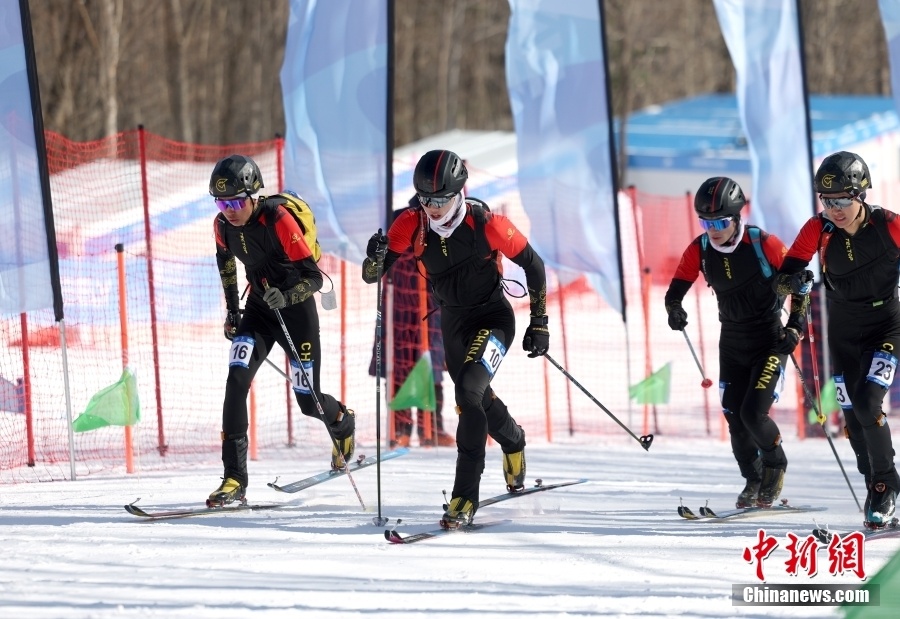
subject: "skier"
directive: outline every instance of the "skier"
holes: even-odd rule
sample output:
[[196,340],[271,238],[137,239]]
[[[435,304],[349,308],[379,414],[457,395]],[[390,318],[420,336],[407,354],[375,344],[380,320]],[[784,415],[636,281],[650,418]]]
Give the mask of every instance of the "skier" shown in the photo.
[[871,178],[865,161],[857,154],[841,151],[825,158],[815,174],[814,185],[824,209],[805,223],[789,250],[777,278],[778,290],[786,290],[795,285],[797,277],[817,252],[821,260],[824,284],[827,291],[828,333],[837,397],[845,419],[845,432],[855,453],[858,470],[864,477],[868,491],[864,510],[866,527],[877,528],[887,525],[893,517],[900,478],[895,467],[891,433],[882,406],[885,395],[893,382],[900,342],[900,306],[897,287],[900,256],[900,220],[894,212],[865,203],[866,193],[871,186]]
[[[428,422],[422,410],[417,410],[415,420],[411,409],[393,410],[395,438],[391,443],[391,447],[410,447],[412,428],[417,427],[419,446],[456,446],[455,439],[443,429],[443,375],[445,368],[443,340],[440,330],[441,311],[432,294],[427,294],[427,318],[422,316],[419,305],[419,281],[418,264],[410,248],[395,261],[388,279],[392,285],[391,304],[394,333],[391,359],[393,366],[392,380],[394,394],[400,389],[420,357],[420,329],[427,329],[429,337],[428,343],[435,389],[434,431],[431,438],[426,438],[426,426]],[[374,376],[377,371],[374,347],[368,374]],[[409,208],[419,208],[418,195],[413,195],[409,202]],[[383,290],[382,307],[387,307],[387,287]],[[394,220],[403,214],[405,209],[394,211]],[[382,378],[386,368],[382,364]]]
[[790,313],[786,326],[782,326],[781,313],[785,297],[775,292],[772,285],[776,269],[781,265],[786,248],[778,238],[744,222],[739,213],[747,202],[740,186],[730,178],[714,177],[705,181],[695,194],[694,209],[705,232],[693,240],[684,252],[665,296],[669,328],[682,331],[688,323],[682,300],[701,272],[716,295],[721,326],[719,345],[719,378],[721,405],[728,425],[733,453],[746,483],[736,500],[736,507],[771,507],[781,493],[787,465],[781,434],[769,411],[783,388],[785,361],[803,335],[808,290],[791,293]]
[[525,471],[525,433],[489,385],[515,336],[515,317],[509,301],[504,297],[498,255],[499,251],[524,269],[530,301],[531,320],[523,339],[523,347],[532,358],[546,354],[549,344],[546,309],[546,280],[543,262],[521,233],[505,216],[492,214],[484,202],[461,194],[469,174],[463,162],[454,152],[435,149],[424,154],[415,167],[413,181],[420,205],[406,210],[391,224],[386,237],[378,231],[369,239],[362,277],[368,283],[376,282],[378,260],[386,272],[409,247],[423,266],[442,312],[441,325],[448,370],[455,387],[456,412],[459,416],[456,438],[458,455],[452,496],[441,519],[441,527],[453,528],[470,523],[478,506],[480,480],[484,468],[486,439],[489,434],[501,447],[504,476],[509,492],[524,490]]
[[[255,195],[264,186],[259,167],[250,157],[232,155],[217,162],[210,179],[209,190],[220,212],[215,219],[216,260],[225,294],[227,315],[224,327],[225,335],[232,343],[223,409],[222,454],[224,473],[222,484],[208,496],[207,506],[219,506],[243,500],[248,482],[247,465],[247,444],[248,414],[246,402],[252,379],[276,342],[291,358],[295,395],[304,416],[320,417],[313,394],[321,405],[329,430],[337,445],[332,447],[331,468],[342,469],[354,450],[355,414],[330,395],[320,391],[321,352],[318,313],[312,294],[321,288],[323,279],[315,260],[318,249],[312,216],[305,230],[289,209],[308,209],[308,205],[294,195],[281,194],[267,198]],[[250,290],[243,313],[239,306],[236,259],[244,264]],[[279,311],[300,359],[295,359],[275,310]]]

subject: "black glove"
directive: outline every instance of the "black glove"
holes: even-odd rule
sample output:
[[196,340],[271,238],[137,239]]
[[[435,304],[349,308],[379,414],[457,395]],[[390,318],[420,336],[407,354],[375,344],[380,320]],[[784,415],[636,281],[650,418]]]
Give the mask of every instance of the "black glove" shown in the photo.
[[228,340],[232,340],[237,331],[240,322],[242,311],[238,310],[236,311],[228,311],[226,317],[224,324],[224,335]]
[[812,271],[808,270],[803,271],[791,275],[790,282],[790,286],[792,294],[805,295],[810,294],[814,279],[814,275]]
[[547,324],[547,316],[532,316],[530,325],[526,329],[523,339],[523,349],[529,353],[528,357],[533,358],[547,354],[549,347],[549,332]]
[[287,304],[285,297],[281,290],[275,287],[271,287],[267,289],[263,295],[263,300],[266,302],[270,309],[277,310],[283,309]]
[[386,236],[382,232],[380,228],[379,231],[372,235],[367,244],[366,253],[367,257],[372,261],[376,263],[379,259],[383,260],[387,252],[388,240]]
[[792,327],[783,327],[781,331],[780,341],[775,345],[775,352],[784,355],[789,355],[794,352],[797,345],[802,338],[799,331]]
[[668,326],[673,330],[679,331],[684,329],[687,325],[687,314],[680,302],[673,302],[666,307],[668,314]]

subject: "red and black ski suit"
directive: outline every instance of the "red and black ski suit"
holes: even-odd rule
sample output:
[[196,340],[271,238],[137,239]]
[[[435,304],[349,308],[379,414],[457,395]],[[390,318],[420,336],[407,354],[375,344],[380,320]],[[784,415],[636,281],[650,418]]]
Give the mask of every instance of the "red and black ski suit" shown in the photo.
[[[388,231],[388,248],[383,267],[386,273],[402,253],[411,247],[425,271],[441,310],[441,325],[448,372],[455,386],[455,398],[459,420],[456,437],[458,452],[453,497],[462,497],[478,505],[480,480],[484,468],[486,439],[489,434],[500,446],[504,453],[516,453],[525,447],[525,433],[510,414],[502,400],[491,390],[490,383],[515,336],[515,316],[509,301],[504,297],[497,251],[524,269],[531,302],[531,316],[543,316],[546,312],[546,281],[543,261],[509,219],[502,215],[491,213],[483,202],[467,197],[465,218],[448,238],[443,238],[430,228],[423,207],[411,207],[397,217]],[[363,280],[373,284],[377,277],[376,264],[367,257],[363,264]]]
[[774,273],[781,264],[786,248],[777,237],[759,230],[758,242],[766,260],[770,265],[770,275],[766,276],[763,263],[751,239],[750,226],[746,226],[737,248],[731,253],[723,253],[714,248],[705,233],[695,238],[685,251],[664,298],[667,309],[674,303],[679,305],[701,271],[716,295],[721,326],[719,342],[719,390],[722,409],[728,424],[732,448],[742,476],[749,481],[761,481],[761,467],[786,470],[787,463],[778,426],[769,414],[770,407],[777,399],[783,386],[786,355],[777,353],[775,348],[782,335],[781,310],[785,300],[773,290]]
[[[354,419],[340,402],[320,389],[321,352],[319,318],[313,293],[322,287],[323,278],[297,220],[273,200],[261,198],[248,222],[243,226],[232,226],[220,213],[215,220],[216,259],[225,293],[227,309],[235,313],[239,308],[236,260],[243,262],[250,288],[243,314],[233,338],[223,406],[223,460],[226,478],[231,477],[247,486],[246,460],[248,419],[247,398],[252,380],[276,342],[291,359],[293,386],[297,401],[303,414],[310,417],[320,417],[306,377],[311,377],[315,394],[322,406],[325,417],[337,439],[349,437],[354,431]],[[300,357],[301,372],[275,313],[262,298],[265,291],[263,278],[269,286],[278,288],[294,302],[279,311]]]
[[895,467],[891,433],[882,407],[883,399],[894,379],[900,342],[900,303],[898,299],[898,268],[900,260],[900,219],[895,213],[876,206],[864,205],[862,215],[866,220],[853,236],[836,227],[821,213],[805,222],[779,270],[788,275],[804,270],[814,255],[819,255],[827,301],[829,345],[838,400],[846,423],[845,431],[856,456],[858,469],[868,483],[882,481],[895,490],[900,490],[900,480]]

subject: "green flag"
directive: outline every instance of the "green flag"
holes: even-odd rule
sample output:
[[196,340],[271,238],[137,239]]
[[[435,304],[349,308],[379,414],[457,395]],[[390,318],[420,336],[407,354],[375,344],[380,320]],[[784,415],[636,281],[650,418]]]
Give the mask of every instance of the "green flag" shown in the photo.
[[[841,609],[847,619],[895,619],[900,611],[900,552],[896,552],[890,560],[872,577],[859,588],[870,591],[870,605],[843,605]],[[875,589],[878,589],[878,600],[875,599]]]
[[[826,383],[821,392],[821,412],[826,418],[831,414],[839,410],[839,406],[837,402],[837,396],[836,387],[833,378]],[[818,419],[814,407],[808,411],[808,419],[810,424],[818,423]],[[814,393],[810,393],[814,396]]]
[[401,410],[415,407],[421,410],[434,411],[436,406],[435,382],[430,357],[430,352],[426,352],[416,363],[390,403],[391,410]]
[[664,366],[639,383],[629,388],[629,395],[639,404],[664,404],[668,403],[670,394],[670,369],[671,361]]
[[125,368],[119,380],[115,383],[96,393],[91,399],[84,412],[73,421],[73,431],[78,432],[88,431],[111,425],[122,426],[132,426],[140,420],[140,410],[136,380],[134,373],[129,368]]

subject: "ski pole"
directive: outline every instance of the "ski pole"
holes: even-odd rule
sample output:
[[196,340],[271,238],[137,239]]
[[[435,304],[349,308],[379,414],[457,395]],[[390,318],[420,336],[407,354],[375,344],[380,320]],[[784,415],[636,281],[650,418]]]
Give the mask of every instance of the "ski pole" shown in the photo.
[[[323,409],[315,390],[315,386],[312,377],[307,376],[305,370],[300,362],[300,358],[279,309],[274,309],[279,322],[289,346],[294,360],[298,363],[298,367],[307,381],[319,415],[322,419],[334,447],[339,454],[343,453],[337,440],[329,425]],[[342,456],[344,463],[344,470],[349,480],[364,511],[366,510],[365,504],[351,474],[347,460]],[[268,290],[269,286],[266,279],[262,278],[263,287]]]
[[703,379],[701,383],[701,388],[708,389],[712,384],[712,379],[707,378],[703,368],[697,356],[686,331],[682,328],[682,332],[692,355]]
[[[379,250],[376,254],[376,292],[377,296],[376,307],[375,369],[376,385],[376,402],[375,406],[376,418],[376,475],[377,497],[377,516],[373,517],[373,523],[377,526],[385,526],[389,520],[382,516],[381,483],[381,459],[380,455],[381,445],[381,387],[382,365],[382,340],[383,322],[382,313],[383,309],[382,298],[382,283],[384,255]],[[383,234],[380,227],[378,233],[379,237]]]
[[800,383],[807,399],[811,402],[819,423],[822,428],[847,484],[859,509],[861,510],[860,504],[834,445],[827,429],[824,425],[826,418],[820,411],[820,409],[813,397],[806,383],[800,367],[793,353],[790,353],[790,357],[797,372]]
[[289,375],[267,358],[264,360],[281,375],[289,384],[294,385]]
[[562,366],[553,359],[550,355],[545,353],[543,356],[549,361],[558,369],[576,386],[610,417],[642,446],[645,450],[649,450],[653,439],[653,434],[638,437],[584,387]]

